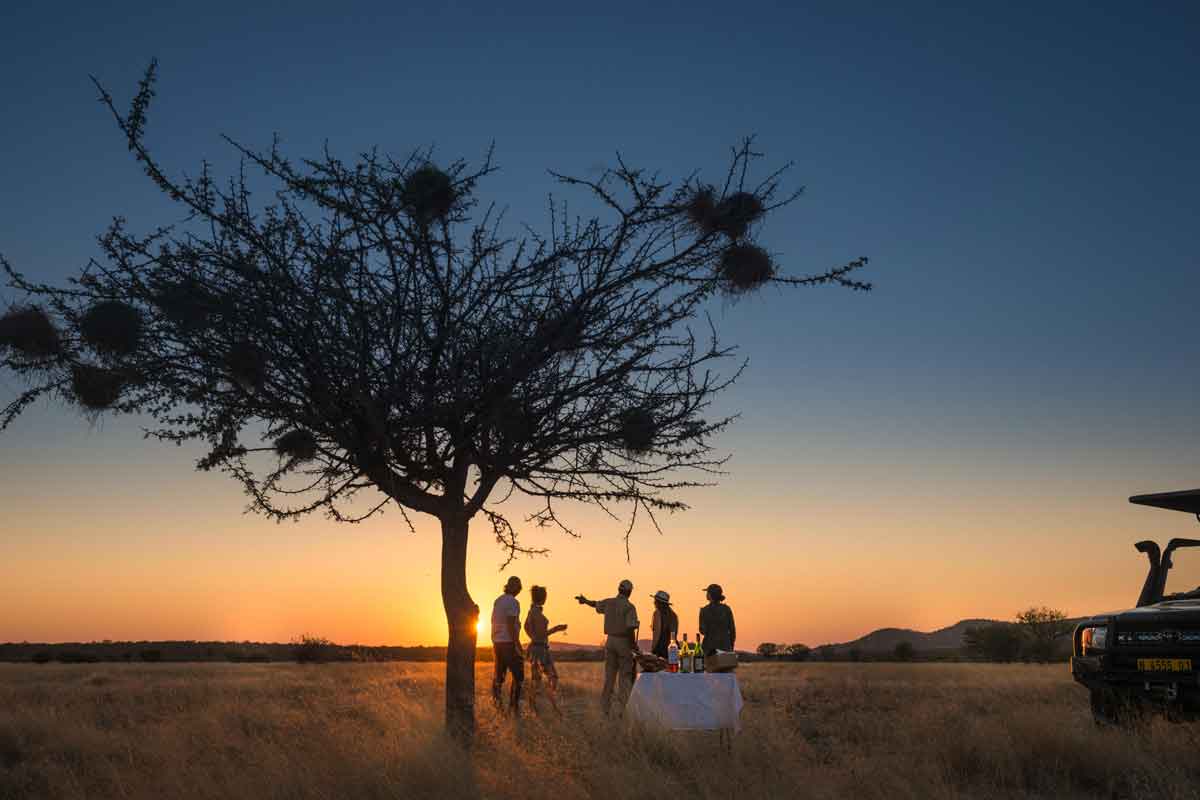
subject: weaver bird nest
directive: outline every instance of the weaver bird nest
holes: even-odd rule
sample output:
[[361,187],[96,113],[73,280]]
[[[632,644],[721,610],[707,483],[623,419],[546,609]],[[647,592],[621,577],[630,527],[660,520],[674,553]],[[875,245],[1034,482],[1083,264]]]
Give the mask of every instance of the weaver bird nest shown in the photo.
[[719,201],[716,200],[715,191],[711,186],[703,186],[696,191],[685,205],[685,211],[695,228],[705,235],[723,233],[734,241],[744,237],[752,224],[760,219],[765,212],[765,208],[761,200],[753,193],[745,192],[737,192]]
[[433,165],[425,165],[415,170],[407,176],[402,187],[402,200],[405,206],[416,219],[426,222],[444,218],[450,213],[457,199],[457,194],[450,176]]
[[732,244],[723,254],[719,266],[719,276],[729,292],[739,294],[755,290],[771,280],[776,275],[776,268],[769,254],[760,246],[744,243]]
[[110,408],[116,404],[125,385],[125,379],[118,371],[80,362],[71,367],[71,390],[76,402],[85,409],[91,411],[102,411]]
[[120,301],[111,300],[94,303],[80,318],[79,329],[82,340],[100,354],[115,356],[128,356],[136,351],[141,341],[143,329],[143,321],[141,313],[131,305]]
[[0,318],[0,346],[6,346],[16,350],[28,358],[39,359],[60,355],[64,346],[58,331],[48,314],[38,306],[13,307]]
[[637,454],[645,453],[651,449],[657,430],[656,423],[652,414],[647,410],[640,408],[626,410],[621,416],[619,422],[619,434],[621,442],[627,451]]
[[318,444],[316,438],[311,432],[301,429],[297,429],[286,433],[278,438],[274,443],[275,451],[282,458],[286,458],[297,463],[311,461],[316,457]]

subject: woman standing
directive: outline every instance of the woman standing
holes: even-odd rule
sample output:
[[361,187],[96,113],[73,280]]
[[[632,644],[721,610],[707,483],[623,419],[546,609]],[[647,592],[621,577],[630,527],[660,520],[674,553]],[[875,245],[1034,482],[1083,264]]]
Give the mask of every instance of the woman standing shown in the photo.
[[666,591],[659,590],[652,596],[655,603],[652,625],[652,653],[664,659],[668,658],[668,649],[671,642],[676,640],[678,633],[678,618],[676,613],[672,610],[669,595]]
[[554,710],[561,715],[556,699],[558,676],[549,647],[549,636],[555,633],[567,630],[567,624],[562,624],[550,627],[543,608],[547,598],[547,591],[545,587],[534,585],[531,590],[532,605],[524,623],[524,629],[530,640],[528,651],[530,660],[532,683],[529,697],[530,706],[534,713],[538,713],[536,702],[542,685],[543,675],[546,681],[549,699]]
[[721,586],[714,583],[705,588],[708,605],[701,608],[699,616],[699,629],[703,637],[702,649],[706,657],[710,656],[718,650],[734,651],[736,637],[736,630],[732,610],[724,603],[725,597]]

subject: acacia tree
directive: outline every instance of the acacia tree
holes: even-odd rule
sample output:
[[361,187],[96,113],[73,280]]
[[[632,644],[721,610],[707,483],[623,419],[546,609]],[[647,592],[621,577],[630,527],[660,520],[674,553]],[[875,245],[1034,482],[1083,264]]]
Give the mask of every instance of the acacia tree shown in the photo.
[[[569,530],[558,513],[563,500],[591,504],[627,521],[626,543],[637,519],[686,508],[675,491],[710,482],[723,463],[710,441],[731,419],[708,414],[712,398],[735,381],[744,363],[717,372],[735,350],[721,343],[704,306],[716,296],[737,296],[765,285],[870,287],[850,276],[866,258],[809,276],[785,277],[751,235],[765,216],[796,197],[781,194],[778,171],[750,185],[750,141],[735,149],[723,185],[702,184],[694,175],[673,185],[621,161],[595,179],[555,176],[596,203],[599,216],[581,220],[552,202],[548,232],[505,237],[500,212],[475,200],[478,182],[493,171],[491,152],[477,169],[461,161],[438,167],[427,150],[399,160],[372,150],[348,164],[330,154],[295,162],[273,146],[255,151],[226,138],[242,159],[242,171],[220,184],[204,164],[196,176],[172,177],[152,154],[143,136],[157,72],[151,63],[126,114],[97,81],[96,85],[137,162],[156,185],[187,213],[183,222],[137,234],[118,217],[100,238],[101,253],[64,287],[30,280],[4,261],[10,283],[27,297],[0,319],[0,363],[24,377],[27,387],[3,410],[4,427],[40,397],[58,395],[92,412],[139,413],[155,421],[148,435],[169,442],[201,441],[208,446],[197,467],[225,471],[245,485],[253,510],[281,521],[320,511],[339,522],[357,522],[390,507],[434,516],[442,526],[441,589],[448,625],[446,708],[448,728],[466,740],[473,734],[477,607],[467,590],[466,561],[469,522],[481,517],[509,558],[530,552],[498,505],[516,492],[537,499],[529,524]],[[245,168],[258,169],[275,185],[270,203],[256,203]]]
[[1056,643],[1062,637],[1070,633],[1074,626],[1067,618],[1065,612],[1045,606],[1032,606],[1016,614],[1016,621],[1024,630],[1029,641],[1029,650],[1031,657],[1044,662],[1052,659]]

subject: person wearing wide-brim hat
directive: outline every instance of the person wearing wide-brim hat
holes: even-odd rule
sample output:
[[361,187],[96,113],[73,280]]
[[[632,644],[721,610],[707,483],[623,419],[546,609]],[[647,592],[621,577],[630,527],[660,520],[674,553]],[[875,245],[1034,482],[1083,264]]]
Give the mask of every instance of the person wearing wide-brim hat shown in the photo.
[[704,589],[709,604],[701,608],[699,616],[699,631],[703,637],[701,648],[707,657],[718,650],[733,651],[735,646],[736,632],[733,613],[729,606],[724,604],[725,597],[721,586],[714,583]]
[[668,658],[668,650],[670,643],[676,639],[678,634],[678,616],[671,607],[670,594],[662,589],[652,595],[655,605],[652,623],[652,653],[664,659]]

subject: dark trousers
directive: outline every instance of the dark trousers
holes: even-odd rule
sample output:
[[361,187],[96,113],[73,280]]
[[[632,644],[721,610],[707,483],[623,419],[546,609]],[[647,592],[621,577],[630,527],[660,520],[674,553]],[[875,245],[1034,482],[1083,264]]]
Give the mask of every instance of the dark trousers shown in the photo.
[[502,705],[501,690],[506,674],[510,672],[512,676],[512,683],[510,693],[510,707],[514,712],[518,710],[524,676],[524,660],[517,652],[515,643],[494,643],[494,678],[492,688],[492,697],[498,708]]

